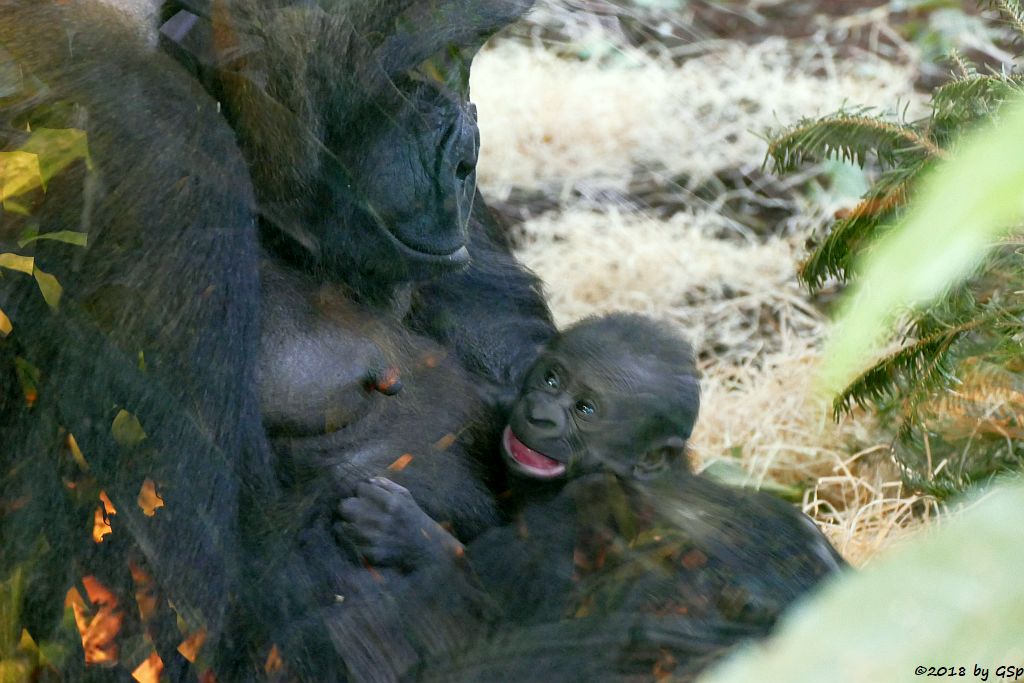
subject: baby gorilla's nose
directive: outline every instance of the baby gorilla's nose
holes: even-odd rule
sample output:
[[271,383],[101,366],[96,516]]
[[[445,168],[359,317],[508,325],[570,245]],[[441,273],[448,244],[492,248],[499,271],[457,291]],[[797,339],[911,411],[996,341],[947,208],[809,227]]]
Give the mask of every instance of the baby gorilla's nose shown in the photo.
[[526,416],[529,426],[538,432],[561,432],[564,427],[564,412],[555,401],[546,396],[527,397]]

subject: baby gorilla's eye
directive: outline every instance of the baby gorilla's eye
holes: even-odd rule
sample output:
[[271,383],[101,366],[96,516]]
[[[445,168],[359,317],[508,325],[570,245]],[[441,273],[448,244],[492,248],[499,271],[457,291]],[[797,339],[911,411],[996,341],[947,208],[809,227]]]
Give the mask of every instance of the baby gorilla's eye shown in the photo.
[[557,374],[552,370],[548,370],[544,376],[543,380],[545,384],[549,387],[553,389],[558,389],[560,385],[560,382]]
[[585,417],[591,417],[596,414],[596,407],[592,401],[586,400],[578,400],[575,404],[575,409],[577,413]]

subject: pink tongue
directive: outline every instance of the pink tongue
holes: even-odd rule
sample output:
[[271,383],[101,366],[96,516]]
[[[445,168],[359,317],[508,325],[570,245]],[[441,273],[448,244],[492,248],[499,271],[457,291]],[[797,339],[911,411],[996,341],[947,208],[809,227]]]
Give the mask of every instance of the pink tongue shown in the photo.
[[515,460],[529,467],[552,472],[564,469],[562,464],[528,447],[518,439],[509,427],[505,427],[509,453]]

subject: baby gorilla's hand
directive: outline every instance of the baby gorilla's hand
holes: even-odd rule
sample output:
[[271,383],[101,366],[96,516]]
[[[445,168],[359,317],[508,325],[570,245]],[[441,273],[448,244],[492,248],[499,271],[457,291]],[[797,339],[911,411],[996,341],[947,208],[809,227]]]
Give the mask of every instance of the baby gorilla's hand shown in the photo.
[[448,562],[463,555],[463,545],[423,511],[407,489],[385,478],[377,477],[358,484],[355,495],[342,501],[339,506],[340,522],[335,525],[335,532],[354,544],[359,553],[372,565],[382,567],[395,567],[411,571],[433,562]]

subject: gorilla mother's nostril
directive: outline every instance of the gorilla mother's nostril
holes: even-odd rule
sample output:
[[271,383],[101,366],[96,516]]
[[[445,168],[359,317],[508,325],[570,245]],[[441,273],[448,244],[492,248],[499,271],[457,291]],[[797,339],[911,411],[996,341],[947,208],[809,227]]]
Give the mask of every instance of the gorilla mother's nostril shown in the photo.
[[455,175],[458,181],[466,181],[475,170],[475,163],[464,161],[460,161],[456,168]]

